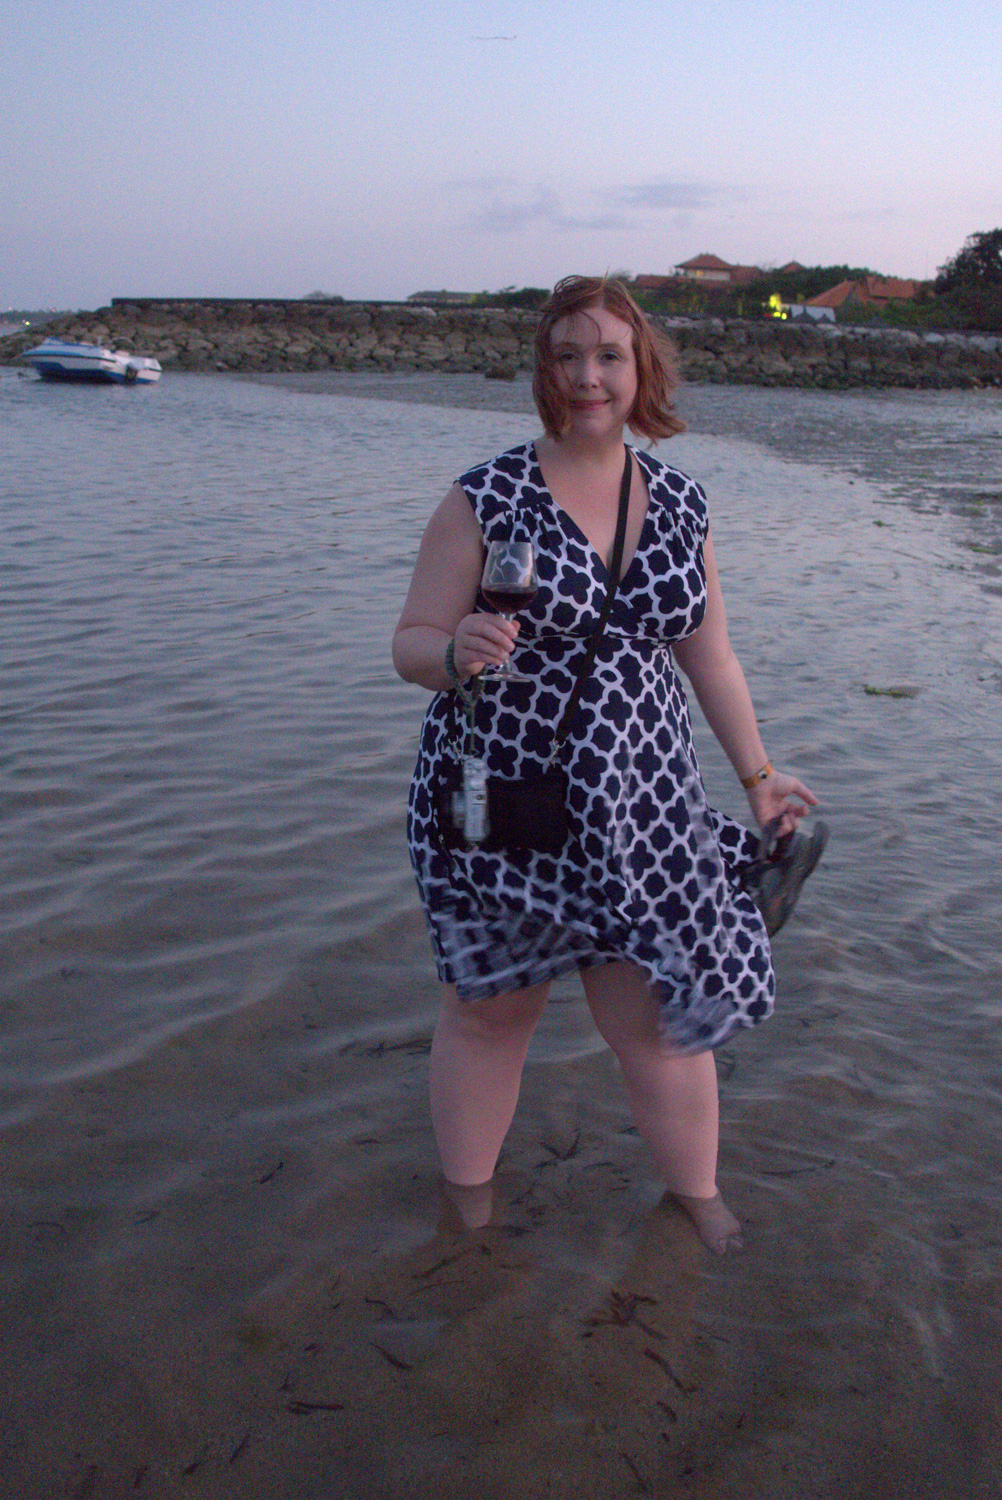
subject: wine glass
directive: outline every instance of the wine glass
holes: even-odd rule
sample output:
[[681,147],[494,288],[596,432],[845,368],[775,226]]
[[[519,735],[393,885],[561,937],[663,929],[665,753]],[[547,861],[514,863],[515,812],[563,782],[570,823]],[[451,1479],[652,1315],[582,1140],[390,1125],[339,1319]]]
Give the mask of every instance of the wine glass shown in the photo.
[[[481,584],[481,592],[486,601],[510,621],[516,612],[531,602],[538,589],[538,582],[532,544],[524,540],[492,541],[488,548]],[[481,674],[482,678],[503,681],[530,681],[529,677],[513,669],[507,658],[499,667],[485,668]]]

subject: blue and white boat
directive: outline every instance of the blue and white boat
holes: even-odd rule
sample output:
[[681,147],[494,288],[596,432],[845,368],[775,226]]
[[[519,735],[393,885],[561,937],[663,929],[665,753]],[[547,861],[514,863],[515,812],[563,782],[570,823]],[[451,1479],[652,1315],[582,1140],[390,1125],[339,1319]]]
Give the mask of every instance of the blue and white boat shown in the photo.
[[54,381],[80,381],[144,384],[158,381],[162,373],[160,364],[155,358],[134,355],[124,351],[114,351],[101,346],[48,339],[35,348],[27,351],[21,356],[44,379]]

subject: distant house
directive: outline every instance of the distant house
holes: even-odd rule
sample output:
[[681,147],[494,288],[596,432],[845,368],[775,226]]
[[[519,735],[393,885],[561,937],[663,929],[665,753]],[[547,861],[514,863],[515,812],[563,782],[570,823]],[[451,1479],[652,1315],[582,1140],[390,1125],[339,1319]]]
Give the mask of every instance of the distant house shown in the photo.
[[806,307],[829,308],[835,312],[860,307],[882,308],[893,302],[907,301],[914,298],[919,288],[919,283],[913,280],[896,278],[886,278],[870,275],[858,280],[841,282],[806,302]]
[[676,274],[681,277],[707,283],[726,285],[730,283],[731,266],[715,255],[703,253],[675,266]]
[[762,274],[759,267],[731,264],[712,254],[704,253],[674,267],[677,276],[705,284],[723,287],[744,287],[749,285]]
[[856,282],[852,281],[842,281],[833,287],[809,300],[807,305],[828,308],[835,310],[841,309],[850,297],[855,297]]

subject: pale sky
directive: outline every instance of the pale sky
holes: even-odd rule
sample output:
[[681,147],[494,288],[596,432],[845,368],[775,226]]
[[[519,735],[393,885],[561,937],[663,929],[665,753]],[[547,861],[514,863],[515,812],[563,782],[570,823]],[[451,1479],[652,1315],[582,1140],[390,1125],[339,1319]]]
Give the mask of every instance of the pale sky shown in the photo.
[[353,298],[401,298],[421,288],[479,289],[550,284],[569,272],[660,272],[704,250],[744,264],[848,263],[899,276],[930,277],[970,233],[1002,226],[1002,30],[993,6],[968,0],[802,0],[635,0],[628,5],[572,0],[329,0],[0,0],[2,115],[0,165],[0,307],[98,307],[115,295],[300,296],[317,289]]

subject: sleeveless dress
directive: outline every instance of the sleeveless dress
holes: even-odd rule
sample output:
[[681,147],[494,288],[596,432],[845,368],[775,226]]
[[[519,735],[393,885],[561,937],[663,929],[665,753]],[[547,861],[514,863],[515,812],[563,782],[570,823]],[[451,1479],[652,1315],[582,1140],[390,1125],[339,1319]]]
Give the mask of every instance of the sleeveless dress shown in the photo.
[[[649,489],[649,506],[635,555],[624,574],[573,724],[558,757],[568,777],[569,838],[559,857],[520,849],[498,853],[449,847],[439,820],[440,787],[466,741],[467,722],[458,692],[438,692],[426,712],[407,811],[409,848],[442,980],[455,983],[460,999],[473,1000],[554,978],[569,971],[625,960],[645,971],[659,1000],[662,1031],[681,1050],[698,1051],[719,1045],[737,1028],[753,1026],[772,1014],[774,985],[769,944],[761,916],[741,884],[742,870],[756,854],[757,836],[708,805],[694,752],[688,710],[669,647],[699,626],[707,602],[702,547],[708,528],[705,497],[697,483],[644,452],[633,450]],[[530,682],[484,683],[476,708],[473,751],[485,757],[489,774],[512,779],[542,771],[583,650],[601,612],[609,579],[604,562],[547,489],[531,442],[466,472],[460,480],[486,541],[522,536],[534,543],[540,588],[531,605],[519,613],[521,628],[513,660]]]

